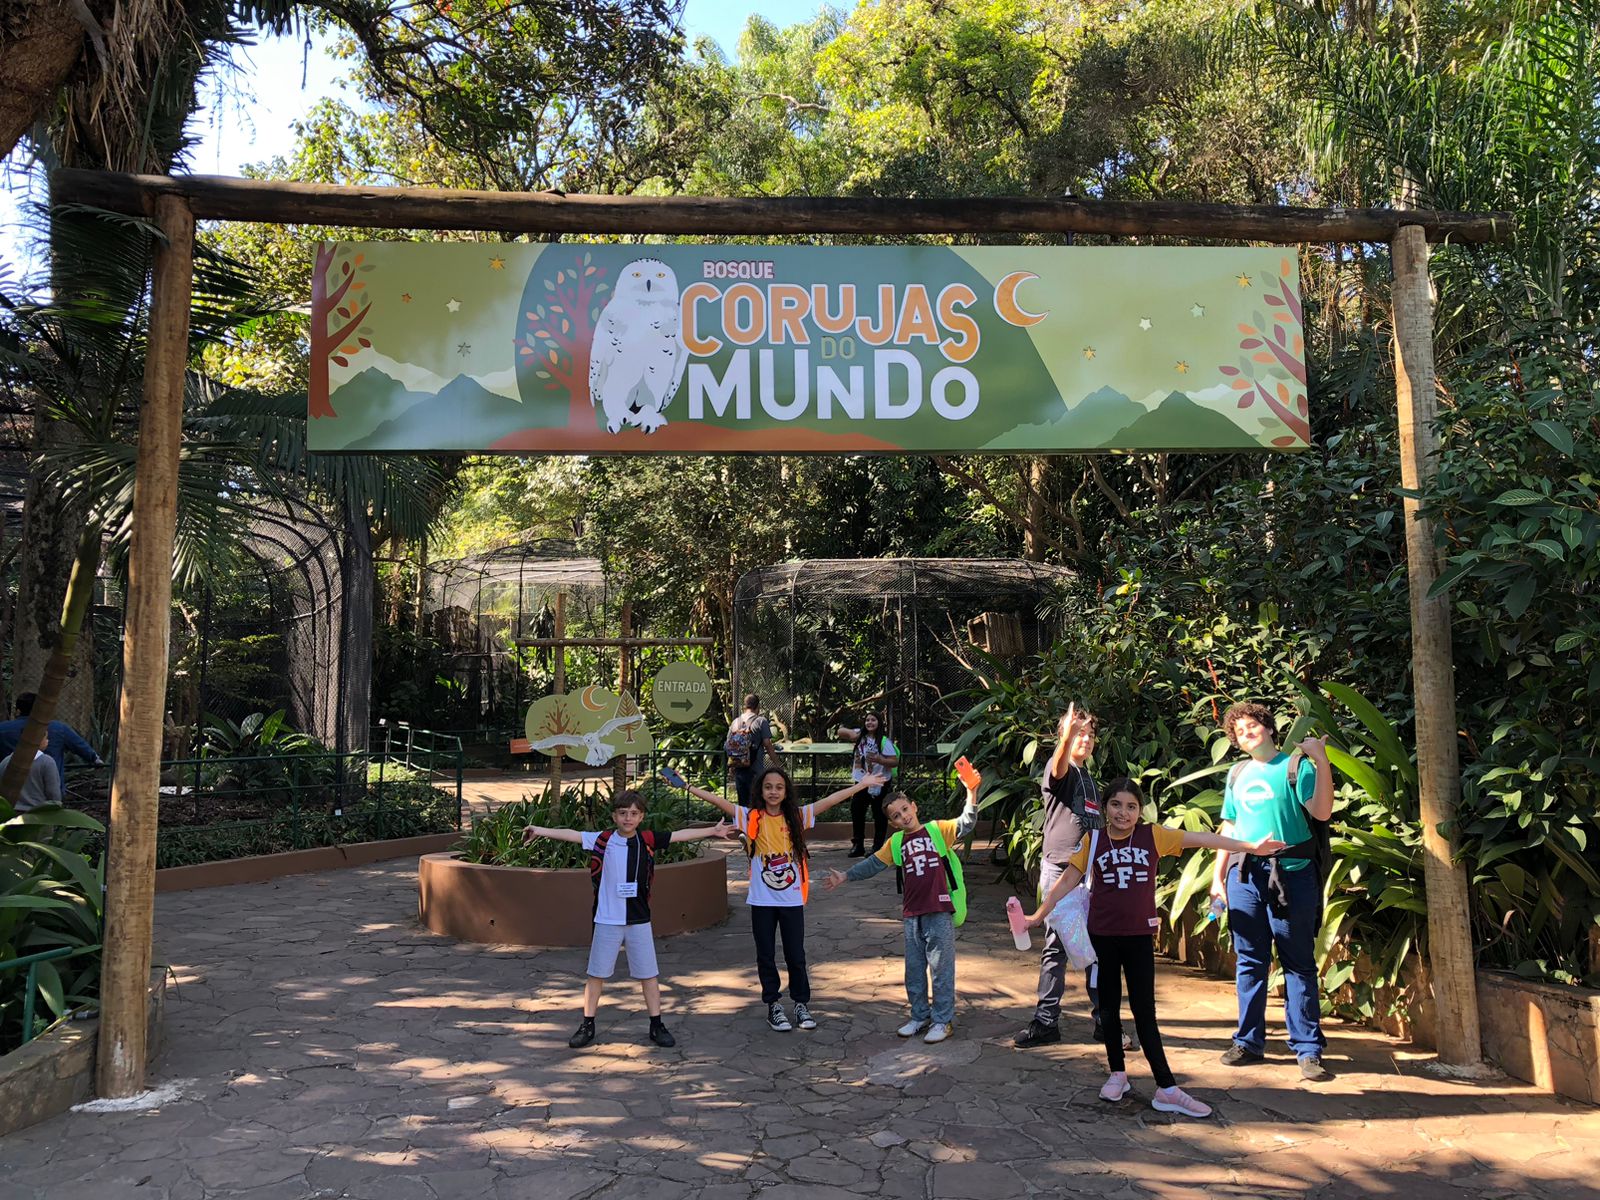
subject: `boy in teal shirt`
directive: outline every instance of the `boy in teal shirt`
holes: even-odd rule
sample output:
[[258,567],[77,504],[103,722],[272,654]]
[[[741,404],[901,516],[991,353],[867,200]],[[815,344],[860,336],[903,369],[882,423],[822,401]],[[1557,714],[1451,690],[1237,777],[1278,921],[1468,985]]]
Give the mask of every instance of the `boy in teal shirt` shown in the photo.
[[1285,1017],[1289,1043],[1297,1057],[1302,1077],[1313,1082],[1330,1077],[1320,1059],[1326,1040],[1321,1029],[1315,941],[1322,913],[1322,879],[1312,865],[1314,846],[1312,822],[1331,818],[1333,789],[1325,738],[1307,738],[1291,756],[1275,744],[1272,712],[1259,702],[1233,705],[1224,716],[1223,729],[1232,744],[1250,757],[1229,770],[1219,833],[1250,843],[1274,833],[1288,846],[1274,857],[1217,852],[1211,894],[1227,905],[1236,958],[1236,984],[1240,1015],[1232,1046],[1221,1056],[1224,1064],[1237,1067],[1262,1060],[1265,1049],[1265,1011],[1274,945],[1286,980]]

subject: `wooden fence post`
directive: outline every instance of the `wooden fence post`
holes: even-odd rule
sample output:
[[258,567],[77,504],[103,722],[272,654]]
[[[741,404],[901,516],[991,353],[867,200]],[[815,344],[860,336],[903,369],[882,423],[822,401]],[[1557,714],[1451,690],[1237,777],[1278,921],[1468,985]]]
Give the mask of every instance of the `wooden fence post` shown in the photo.
[[[1440,827],[1455,820],[1459,787],[1456,706],[1448,596],[1427,596],[1441,569],[1432,521],[1422,515],[1416,498],[1403,499],[1412,628],[1412,659],[1420,817],[1422,826],[1429,944],[1429,970],[1437,1012],[1437,1047],[1443,1063],[1471,1067],[1482,1061],[1467,873],[1456,860],[1458,839]],[[1402,226],[1391,245],[1394,277],[1392,296],[1402,485],[1410,491],[1426,486],[1437,470],[1436,395],[1432,301],[1425,231],[1417,225]]]
[[143,1090],[146,1065],[147,990],[151,959],[159,784],[168,666],[173,549],[192,282],[194,219],[185,198],[165,195],[157,201],[156,220],[164,241],[155,252],[148,343],[136,464],[116,767],[112,789],[106,873],[106,910],[96,1073],[98,1095],[108,1098],[127,1097]]

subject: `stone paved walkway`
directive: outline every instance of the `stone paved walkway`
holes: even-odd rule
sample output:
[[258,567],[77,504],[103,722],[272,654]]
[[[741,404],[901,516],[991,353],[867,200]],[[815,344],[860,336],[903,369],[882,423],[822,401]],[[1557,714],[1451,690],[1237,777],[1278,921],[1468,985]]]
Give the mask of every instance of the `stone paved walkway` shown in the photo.
[[[1595,1197],[1600,1160],[1600,1113],[1509,1082],[1447,1083],[1423,1073],[1424,1060],[1367,1031],[1334,1025],[1328,1061],[1339,1078],[1315,1089],[1301,1084],[1281,1046],[1267,1066],[1234,1072],[1214,1062],[1231,1026],[1232,987],[1168,964],[1160,975],[1160,1001],[1173,1069],[1218,1111],[1210,1122],[1179,1122],[1147,1108],[1151,1086],[1141,1059],[1132,1060],[1136,1093],[1116,1108],[1097,1101],[1103,1062],[1076,1037],[1086,1028],[1081,992],[1070,995],[1068,1043],[1026,1053],[1008,1044],[1029,1009],[1035,961],[1011,949],[997,887],[980,885],[959,944],[959,1036],[936,1048],[898,1041],[892,1030],[903,1018],[899,923],[888,877],[816,897],[808,916],[818,1031],[771,1034],[757,1009],[748,928],[742,905],[727,926],[662,941],[668,1018],[680,1044],[669,1052],[648,1047],[636,986],[617,986],[601,1008],[601,1040],[586,1052],[569,1052],[585,956],[581,950],[518,950],[456,944],[416,926],[414,867],[397,863],[158,898],[158,956],[173,964],[166,1051],[155,1080],[177,1084],[182,1097],[150,1112],[66,1115],[0,1142],[0,1194],[7,1200],[312,1200],[576,1200],[617,1197],[791,1200],[802,1197],[1216,1196]],[[822,863],[844,858],[834,846],[817,848]]]

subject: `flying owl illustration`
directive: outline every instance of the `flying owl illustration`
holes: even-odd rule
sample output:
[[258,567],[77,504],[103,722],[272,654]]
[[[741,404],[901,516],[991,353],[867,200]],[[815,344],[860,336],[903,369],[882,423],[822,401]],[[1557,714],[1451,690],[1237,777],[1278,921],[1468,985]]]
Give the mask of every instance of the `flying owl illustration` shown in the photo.
[[600,316],[591,348],[589,380],[591,403],[603,409],[607,432],[616,434],[626,425],[635,425],[650,434],[667,422],[661,414],[679,387],[687,364],[687,352],[680,335],[679,286],[673,269],[657,259],[643,258],[629,263],[620,273],[611,298]]

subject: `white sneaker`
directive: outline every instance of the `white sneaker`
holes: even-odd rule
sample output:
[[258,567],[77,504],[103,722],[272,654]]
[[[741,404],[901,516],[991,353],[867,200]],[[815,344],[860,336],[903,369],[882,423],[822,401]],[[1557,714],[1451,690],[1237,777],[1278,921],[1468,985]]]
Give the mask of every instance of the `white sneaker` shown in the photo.
[[1100,1091],[1099,1095],[1102,1100],[1115,1103],[1123,1099],[1130,1089],[1131,1085],[1126,1072],[1115,1072],[1110,1075]]
[[929,1021],[912,1018],[899,1027],[896,1032],[901,1038],[909,1038],[928,1029]]
[[797,1003],[794,1008],[794,1024],[801,1030],[813,1030],[817,1028],[817,1023],[810,1013],[805,1004]]
[[786,1032],[792,1030],[792,1026],[780,1003],[775,1002],[769,1006],[767,1021],[769,1028],[775,1031]]
[[922,1040],[926,1043],[931,1044],[941,1042],[951,1036],[951,1026],[943,1023],[933,1023]]
[[1210,1116],[1212,1112],[1211,1107],[1188,1095],[1180,1088],[1174,1086],[1157,1090],[1152,1100],[1152,1107],[1157,1110],[1197,1118],[1204,1118]]

